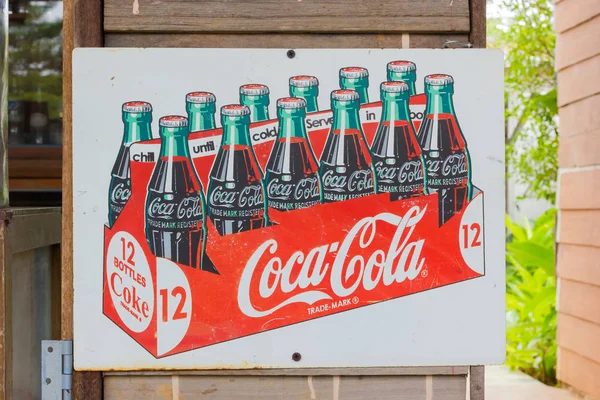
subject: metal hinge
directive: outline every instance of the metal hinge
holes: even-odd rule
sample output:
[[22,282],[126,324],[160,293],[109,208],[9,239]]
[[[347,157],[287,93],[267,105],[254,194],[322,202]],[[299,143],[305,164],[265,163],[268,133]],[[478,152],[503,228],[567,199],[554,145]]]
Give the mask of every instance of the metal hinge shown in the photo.
[[70,400],[72,388],[73,354],[73,346],[71,340],[43,340],[41,356],[42,360],[41,369],[41,378],[42,400]]

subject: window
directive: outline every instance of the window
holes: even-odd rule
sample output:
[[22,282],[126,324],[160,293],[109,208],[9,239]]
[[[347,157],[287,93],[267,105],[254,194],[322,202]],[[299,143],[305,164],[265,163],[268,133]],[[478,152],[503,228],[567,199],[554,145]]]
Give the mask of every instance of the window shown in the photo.
[[8,62],[9,74],[9,130],[8,134],[9,154],[9,186],[12,205],[51,205],[60,199],[61,178],[62,114],[62,20],[63,6],[62,1],[47,0],[43,1],[11,0],[9,4],[9,58]]

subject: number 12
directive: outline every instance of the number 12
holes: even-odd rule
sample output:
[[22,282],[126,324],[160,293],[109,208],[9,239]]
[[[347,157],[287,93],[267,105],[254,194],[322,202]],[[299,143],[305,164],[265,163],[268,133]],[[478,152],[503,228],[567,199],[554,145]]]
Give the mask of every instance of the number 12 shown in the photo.
[[[464,239],[463,243],[465,248],[481,246],[481,242],[479,238],[481,231],[481,227],[479,223],[472,223],[469,228],[468,224],[462,225],[464,235]],[[473,238],[469,246],[469,234],[471,230],[473,233]]]

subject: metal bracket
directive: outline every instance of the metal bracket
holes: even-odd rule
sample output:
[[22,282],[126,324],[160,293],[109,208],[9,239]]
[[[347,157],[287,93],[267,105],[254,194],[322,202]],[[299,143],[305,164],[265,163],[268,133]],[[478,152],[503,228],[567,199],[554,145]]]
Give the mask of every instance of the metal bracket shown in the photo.
[[469,42],[463,42],[456,40],[449,40],[445,42],[444,42],[442,46],[442,48],[471,48],[474,46]]
[[71,340],[42,340],[41,361],[41,378],[42,400],[71,400],[73,363],[73,346]]

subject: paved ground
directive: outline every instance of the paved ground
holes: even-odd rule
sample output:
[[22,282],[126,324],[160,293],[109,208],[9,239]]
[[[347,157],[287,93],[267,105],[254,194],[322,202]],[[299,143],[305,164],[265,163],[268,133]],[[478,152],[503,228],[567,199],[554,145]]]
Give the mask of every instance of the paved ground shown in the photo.
[[510,371],[508,368],[500,366],[495,366],[491,367],[486,367],[485,386],[486,384],[486,400],[580,400],[580,398],[566,389],[562,389],[549,387],[523,373]]

